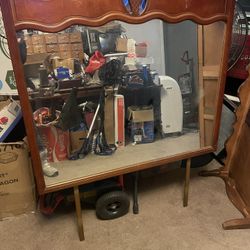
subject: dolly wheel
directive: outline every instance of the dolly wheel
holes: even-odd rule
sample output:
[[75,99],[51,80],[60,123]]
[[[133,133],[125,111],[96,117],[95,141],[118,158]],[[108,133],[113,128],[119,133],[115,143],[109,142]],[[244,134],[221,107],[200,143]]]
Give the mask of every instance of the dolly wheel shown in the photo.
[[125,192],[121,191],[114,191],[103,194],[97,201],[96,204],[96,214],[99,219],[107,220],[114,219],[120,217],[124,215],[128,212],[130,203],[128,195]]

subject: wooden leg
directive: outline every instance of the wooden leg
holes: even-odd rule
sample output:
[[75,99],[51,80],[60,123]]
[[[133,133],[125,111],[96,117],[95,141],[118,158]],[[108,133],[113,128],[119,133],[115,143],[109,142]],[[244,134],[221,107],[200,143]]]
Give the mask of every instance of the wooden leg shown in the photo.
[[225,230],[240,229],[250,229],[250,218],[242,218],[240,219],[234,219],[224,222],[223,225],[222,225]]
[[219,177],[223,178],[225,176],[226,178],[228,173],[224,170],[223,166],[222,168],[215,169],[211,170],[204,170],[199,172],[199,175],[205,177],[212,176]]
[[75,206],[77,218],[78,231],[79,235],[80,241],[83,241],[85,239],[84,236],[83,223],[82,212],[80,199],[79,190],[78,186],[77,186],[73,188],[75,189],[74,190]]
[[183,205],[185,208],[188,204],[188,196],[189,190],[190,176],[191,160],[191,158],[187,159],[186,166],[185,179],[184,190],[183,201]]

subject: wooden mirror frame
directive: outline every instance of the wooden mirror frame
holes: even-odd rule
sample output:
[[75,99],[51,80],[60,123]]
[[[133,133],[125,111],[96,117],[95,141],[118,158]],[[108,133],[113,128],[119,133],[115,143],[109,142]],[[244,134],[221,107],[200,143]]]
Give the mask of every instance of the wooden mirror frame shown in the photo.
[[[193,152],[186,152],[157,162],[157,165],[164,164],[170,162],[189,158],[215,151],[218,139],[221,112],[227,68],[228,57],[231,41],[231,33],[235,0],[185,0],[165,1],[167,0],[148,1],[145,11],[140,16],[135,13],[131,15],[124,6],[122,0],[108,0],[104,1],[98,0],[87,0],[83,1],[73,0],[2,0],[0,1],[10,53],[17,82],[17,86],[20,98],[26,130],[31,151],[32,160],[38,191],[41,194],[67,188],[97,180],[125,173],[132,172],[131,168],[124,171],[118,171],[101,175],[97,178],[90,177],[84,181],[73,181],[54,188],[46,188],[42,170],[38,147],[36,140],[36,135],[33,126],[33,118],[26,87],[24,74],[19,52],[16,36],[16,31],[29,28],[36,29],[47,32],[58,32],[73,24],[81,24],[91,26],[98,26],[106,23],[112,20],[119,20],[134,24],[141,23],[157,18],[172,23],[176,23],[187,19],[203,25],[212,23],[218,21],[223,21],[226,25],[226,31],[224,48],[220,73],[220,87],[218,95],[219,99],[216,111],[214,128],[212,146],[208,146]],[[133,168],[134,171],[156,166],[156,163],[148,163],[141,166],[137,166]]]

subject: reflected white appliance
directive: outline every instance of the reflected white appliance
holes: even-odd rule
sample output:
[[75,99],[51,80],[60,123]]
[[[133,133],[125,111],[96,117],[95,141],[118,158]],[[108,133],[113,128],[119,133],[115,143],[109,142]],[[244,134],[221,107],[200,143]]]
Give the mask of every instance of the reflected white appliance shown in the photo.
[[162,85],[161,90],[161,111],[162,133],[164,134],[177,133],[182,132],[183,124],[183,104],[181,92],[180,88],[176,80],[168,76],[159,76],[159,80],[161,85]]

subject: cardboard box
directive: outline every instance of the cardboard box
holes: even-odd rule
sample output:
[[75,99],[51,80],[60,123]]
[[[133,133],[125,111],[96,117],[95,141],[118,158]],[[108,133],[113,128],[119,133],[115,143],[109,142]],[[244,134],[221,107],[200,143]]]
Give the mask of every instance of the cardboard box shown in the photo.
[[75,44],[71,44],[71,50],[74,51],[83,51],[83,44],[81,43],[73,43]]
[[84,59],[84,54],[83,50],[79,51],[75,50],[72,50],[72,58],[82,60]]
[[67,59],[72,58],[72,51],[60,51],[59,54],[60,58],[63,59]]
[[63,44],[59,44],[58,47],[59,45],[59,51],[71,51],[71,44],[67,43]]
[[45,38],[43,34],[33,34],[31,37],[31,39],[33,46],[36,45],[41,45],[45,46]]
[[72,32],[74,33],[70,33],[70,42],[73,43],[82,42],[81,32]]
[[125,38],[117,38],[116,43],[116,51],[119,52],[127,52],[127,39]]
[[27,55],[27,59],[25,65],[28,64],[32,64],[36,63],[34,64],[38,63],[43,64],[44,60],[48,57],[49,54],[47,52],[45,53],[38,53]]
[[69,43],[70,42],[70,38],[69,33],[61,33],[59,34],[58,35],[58,43]]
[[36,207],[36,203],[35,188],[34,180],[31,168],[31,162],[28,155],[28,148],[25,142],[17,142],[15,143],[0,143],[0,209],[0,219],[17,215],[29,212],[35,211]]
[[59,47],[58,44],[47,44],[46,46],[46,50],[48,53],[52,53],[57,52],[59,51]]
[[4,140],[16,125],[22,117],[21,108],[18,102],[10,100],[0,102],[0,142],[3,142]]
[[137,143],[146,143],[153,142],[154,140],[154,116],[153,107],[151,106],[138,107],[136,106],[129,106],[128,109],[128,119],[130,120],[131,124],[131,138],[132,142]]
[[32,43],[31,45],[26,45],[27,53],[27,55],[30,55],[34,53],[33,47]]
[[77,131],[70,131],[70,149],[71,153],[73,153],[81,149],[82,146],[87,135],[87,131],[85,130],[81,130]]
[[26,45],[27,46],[32,46],[33,45],[31,35],[25,35],[24,38]]
[[36,53],[37,54],[46,53],[46,45],[44,44],[42,45],[33,45],[33,49],[34,55]]
[[45,35],[45,40],[46,44],[57,44],[58,40],[57,39],[57,34],[52,34],[54,33],[50,34],[45,34],[44,37]]

